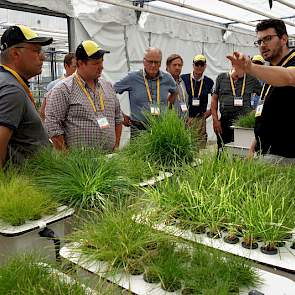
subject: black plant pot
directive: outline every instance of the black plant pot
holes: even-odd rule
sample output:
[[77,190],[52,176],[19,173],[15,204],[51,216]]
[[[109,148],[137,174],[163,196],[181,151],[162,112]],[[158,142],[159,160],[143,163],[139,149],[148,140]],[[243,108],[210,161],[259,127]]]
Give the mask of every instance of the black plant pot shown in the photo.
[[224,237],[224,242],[231,244],[237,244],[239,242],[239,238],[236,236],[228,236]]
[[188,287],[184,288],[181,292],[182,295],[192,295],[201,294],[203,293],[198,293],[196,289],[194,288],[193,288]]
[[222,237],[222,234],[219,232],[213,232],[209,231],[208,233],[207,231],[207,235],[209,238],[218,239]]
[[295,243],[294,241],[290,247],[291,249],[295,249]]
[[249,243],[249,244],[245,242],[242,242],[242,247],[248,249],[257,249],[258,247],[258,243],[254,242],[253,243]]
[[134,275],[141,275],[144,271],[143,267],[139,266],[128,266],[126,269],[129,274]]
[[204,234],[206,231],[206,227],[204,226],[192,226],[191,228],[191,232],[195,234]]
[[260,248],[262,253],[269,255],[274,255],[278,253],[278,249],[276,247],[272,247],[270,248],[267,246],[261,246],[261,248]]
[[283,241],[280,241],[276,242],[276,247],[284,247],[286,243]]
[[143,275],[143,278],[145,282],[150,283],[156,283],[160,282],[160,278],[159,277],[156,273],[152,271],[146,270]]
[[174,292],[180,289],[181,289],[181,282],[179,280],[175,280],[172,282],[166,281],[162,281],[161,284],[161,288],[164,290],[168,292]]
[[287,233],[283,238],[284,240],[288,240],[292,239],[292,233]]

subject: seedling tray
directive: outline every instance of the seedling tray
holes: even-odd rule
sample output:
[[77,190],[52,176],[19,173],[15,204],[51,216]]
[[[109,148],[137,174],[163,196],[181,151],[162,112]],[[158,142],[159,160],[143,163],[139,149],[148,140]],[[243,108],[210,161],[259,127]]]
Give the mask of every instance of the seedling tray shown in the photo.
[[12,226],[6,223],[0,222],[0,264],[5,262],[8,257],[20,252],[36,250],[37,251],[51,259],[55,258],[55,248],[52,240],[50,240],[44,237],[40,237],[39,232],[46,227],[52,230],[54,234],[59,240],[63,240],[65,233],[65,221],[73,215],[74,210],[64,206],[58,207],[57,214],[46,216],[39,220],[33,221],[29,221],[22,225],[18,226]]
[[[160,288],[160,284],[147,283],[143,279],[143,275],[130,275],[123,271],[119,271],[115,274],[111,276],[106,274],[106,270],[108,269],[108,265],[106,262],[98,261],[89,261],[86,255],[79,253],[77,247],[80,245],[77,243],[71,243],[63,247],[60,252],[61,257],[77,265],[81,268],[94,275],[97,275],[132,292],[133,294],[144,295],[181,294],[181,291],[171,292],[167,292]],[[267,295],[295,295],[295,283],[289,279],[262,270],[256,269],[262,282],[255,289]],[[241,289],[240,295],[246,295],[253,289]]]
[[222,233],[222,237],[218,239],[209,238],[206,233],[204,234],[195,234],[188,230],[179,229],[175,226],[169,226],[162,224],[160,224],[154,227],[158,230],[164,231],[170,234],[181,237],[181,238],[195,242],[208,246],[246,258],[262,263],[272,266],[280,268],[291,272],[295,272],[295,250],[290,248],[291,244],[292,244],[291,240],[286,242],[285,247],[278,247],[278,254],[272,255],[263,254],[260,250],[260,247],[264,244],[259,242],[257,249],[246,249],[242,247],[241,242],[241,237],[239,243],[233,245],[227,243],[223,241],[223,237],[225,237],[227,233]]

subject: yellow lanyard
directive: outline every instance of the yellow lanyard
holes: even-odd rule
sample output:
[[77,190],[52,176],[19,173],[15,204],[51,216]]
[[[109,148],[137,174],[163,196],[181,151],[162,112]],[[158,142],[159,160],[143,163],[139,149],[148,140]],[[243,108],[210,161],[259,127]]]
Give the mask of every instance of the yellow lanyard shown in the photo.
[[[178,86],[178,90],[180,86],[182,94],[182,99],[185,103],[185,94],[184,89],[180,81],[178,84],[177,82]],[[180,102],[181,101],[179,92],[178,94],[178,98]]]
[[[264,100],[268,94],[272,85],[268,85],[267,89],[264,95],[263,94],[266,84],[265,82],[263,85],[262,91],[261,89],[260,100]],[[293,52],[282,64],[281,66],[283,67],[284,66],[294,57],[295,57],[295,52]]]
[[4,68],[4,69],[12,74],[22,86],[28,95],[30,99],[34,106],[35,106],[35,101],[32,93],[28,86],[24,81],[20,75],[15,71],[7,66],[0,64],[0,66]]
[[[95,113],[97,113],[97,110],[89,92],[87,90],[83,84],[78,74],[76,73],[75,72],[75,77],[77,82],[79,86],[82,90],[86,96],[92,107]],[[102,91],[99,90],[100,106],[101,112],[104,112],[105,107],[104,106],[104,102],[102,94]]]
[[[232,92],[233,96],[236,97],[236,91],[233,81],[231,74],[230,72],[229,74],[230,80]],[[244,74],[243,82],[242,86],[241,95],[242,98],[244,95],[245,90],[246,78],[246,74]]]
[[[144,75],[144,79],[146,90],[150,104],[151,102],[151,105],[153,100],[150,92],[150,89],[148,83],[148,82],[145,76]],[[160,105],[160,79],[158,78],[156,82],[157,92],[157,103],[159,107]]]
[[[193,75],[191,72],[190,77],[191,88],[192,96],[194,99],[195,95],[193,83]],[[202,91],[203,83],[203,79],[202,77],[198,93],[198,99],[200,96]]]

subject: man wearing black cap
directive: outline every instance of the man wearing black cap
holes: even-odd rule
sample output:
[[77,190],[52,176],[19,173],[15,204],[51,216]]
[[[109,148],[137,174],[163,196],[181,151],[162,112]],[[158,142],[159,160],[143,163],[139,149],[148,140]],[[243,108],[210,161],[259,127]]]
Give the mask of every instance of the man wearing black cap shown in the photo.
[[28,80],[33,77],[41,73],[44,57],[41,47],[52,43],[53,38],[40,37],[28,27],[19,25],[10,27],[4,32],[1,39],[0,94],[0,168],[8,161],[17,164],[21,163],[25,158],[37,151],[40,147],[45,146],[49,143],[47,135],[43,127],[39,116],[36,110],[33,96],[29,88]]
[[122,127],[122,117],[119,102],[113,89],[110,83],[100,78],[103,68],[103,55],[110,52],[100,48],[94,41],[87,40],[80,43],[76,50],[77,69],[76,73],[71,76],[66,78],[52,89],[47,99],[47,104],[45,112],[45,125],[56,149],[60,150],[75,146],[86,146],[99,147],[104,150],[110,152],[119,145]]

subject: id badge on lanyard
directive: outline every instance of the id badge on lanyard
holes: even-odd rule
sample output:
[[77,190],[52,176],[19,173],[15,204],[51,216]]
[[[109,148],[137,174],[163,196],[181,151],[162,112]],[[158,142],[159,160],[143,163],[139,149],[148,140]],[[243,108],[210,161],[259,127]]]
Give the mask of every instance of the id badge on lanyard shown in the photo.
[[243,97],[239,96],[241,97],[234,97],[234,106],[240,107],[243,106]]
[[200,106],[200,98],[198,97],[193,97],[192,100],[192,106]]
[[188,110],[186,103],[182,101],[179,102],[180,106],[182,112],[187,112]]
[[156,115],[156,116],[160,115],[160,110],[159,106],[155,104],[153,106],[151,103],[150,108],[150,110],[152,115]]
[[105,129],[110,127],[110,125],[106,117],[102,117],[98,118],[98,116],[96,119],[97,123],[101,129]]
[[264,104],[264,100],[259,100],[258,104],[256,108],[255,118],[256,117],[260,117],[262,113]]

